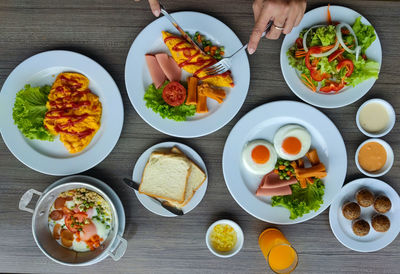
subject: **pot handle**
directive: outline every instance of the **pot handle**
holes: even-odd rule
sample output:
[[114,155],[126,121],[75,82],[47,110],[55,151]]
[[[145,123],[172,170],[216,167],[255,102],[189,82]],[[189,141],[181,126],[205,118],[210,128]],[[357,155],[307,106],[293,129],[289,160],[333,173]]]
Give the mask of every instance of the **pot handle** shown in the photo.
[[117,261],[121,259],[121,258],[124,254],[127,248],[127,241],[119,235],[117,235],[117,246],[114,250],[110,251],[108,251],[109,256],[115,261]]
[[30,189],[24,193],[19,202],[19,209],[25,211],[29,212],[33,214],[34,212],[34,210],[30,208],[27,207],[31,201],[34,193],[35,194],[41,197],[42,193],[34,189]]

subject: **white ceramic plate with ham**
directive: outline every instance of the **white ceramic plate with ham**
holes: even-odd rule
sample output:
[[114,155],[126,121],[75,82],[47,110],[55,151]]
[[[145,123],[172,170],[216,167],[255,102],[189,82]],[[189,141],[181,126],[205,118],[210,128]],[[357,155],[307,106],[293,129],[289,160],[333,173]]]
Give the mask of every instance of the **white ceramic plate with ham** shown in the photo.
[[[168,119],[164,119],[152,110],[146,107],[146,102],[143,98],[147,87],[153,82],[147,67],[147,62],[153,62],[150,60],[146,60],[146,54],[153,54],[165,52],[171,55],[168,49],[162,39],[162,31],[167,31],[173,33],[178,33],[173,26],[165,17],[161,17],[144,28],[136,38],[131,47],[126,60],[125,73],[125,82],[127,91],[131,102],[138,114],[150,125],[156,129],[168,135],[185,138],[200,137],[211,133],[219,129],[229,122],[237,113],[241,107],[246,97],[248,90],[250,78],[250,70],[247,56],[244,51],[238,54],[234,59],[231,71],[235,86],[227,90],[227,95],[223,103],[219,104],[213,100],[208,100],[208,113],[188,117],[187,121],[179,122]],[[204,35],[215,44],[220,45],[225,47],[225,55],[229,56],[243,45],[233,31],[223,23],[215,18],[208,15],[196,12],[177,12],[172,15],[185,31],[193,34],[197,31]],[[189,73],[182,71],[181,80],[185,81]],[[164,64],[168,66],[168,60],[162,60]]]
[[[273,224],[293,224],[303,222],[317,216],[329,206],[343,185],[347,168],[347,158],[346,149],[341,134],[331,120],[320,111],[306,104],[293,101],[276,101],[259,106],[245,115],[233,128],[226,141],[223,154],[223,171],[226,184],[232,196],[241,207],[250,214],[259,219]],[[321,180],[325,185],[325,192],[323,198],[323,203],[319,209],[295,219],[290,219],[290,212],[286,208],[278,206],[272,207],[270,197],[256,196],[256,192],[264,175],[255,175],[249,172],[243,165],[242,154],[243,147],[250,141],[258,139],[268,140],[272,143],[275,132],[286,124],[296,124],[305,128],[311,134],[311,147],[317,150],[321,162],[326,166],[327,176]]]

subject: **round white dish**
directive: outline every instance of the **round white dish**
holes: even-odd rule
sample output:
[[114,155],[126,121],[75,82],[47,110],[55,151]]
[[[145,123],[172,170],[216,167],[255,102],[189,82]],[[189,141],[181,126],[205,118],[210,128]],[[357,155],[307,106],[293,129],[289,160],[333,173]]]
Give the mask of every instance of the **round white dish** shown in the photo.
[[[277,224],[293,224],[303,222],[317,216],[329,206],[343,185],[347,168],[347,160],[346,149],[341,134],[331,120],[320,111],[306,104],[293,101],[276,101],[259,106],[245,115],[233,128],[226,141],[223,154],[223,171],[226,184],[232,196],[243,209],[255,217],[266,222]],[[242,149],[248,141],[256,139],[264,139],[272,141],[276,130],[287,124],[298,124],[306,128],[311,133],[311,148],[316,148],[321,162],[325,165],[328,172],[326,177],[322,179],[325,184],[324,202],[316,212],[313,211],[294,220],[289,219],[290,213],[285,207],[272,207],[270,198],[256,196],[255,193],[261,181],[262,176],[255,176],[244,169],[241,157]]]
[[[382,99],[375,98],[366,101],[360,106],[357,112],[356,117],[356,123],[359,130],[366,136],[376,138],[381,137],[387,134],[391,131],[394,126],[396,118],[395,112],[392,105],[386,101]],[[359,120],[360,112],[363,108],[364,107],[370,103],[378,103],[385,107],[389,117],[389,122],[386,128],[380,132],[374,133],[369,132],[364,129],[361,125]]]
[[[100,163],[112,150],[118,141],[123,125],[123,105],[119,90],[113,79],[104,68],[90,58],[74,52],[57,50],[40,53],[25,60],[14,69],[8,77],[3,86],[0,95],[0,130],[5,143],[14,156],[27,166],[41,173],[60,176],[73,174],[82,172]],[[75,154],[70,154],[58,138],[52,142],[26,139],[20,132],[14,122],[12,114],[16,93],[27,84],[34,86],[51,85],[60,72],[79,72],[90,80],[89,86],[90,90],[99,97],[103,109],[100,128],[93,138],[91,142],[82,152]]]
[[[168,31],[174,33],[178,32],[165,17],[161,17],[144,28],[136,38],[131,47],[126,60],[125,71],[125,82],[128,95],[132,104],[139,115],[150,125],[154,128],[168,135],[185,138],[200,137],[211,133],[219,129],[229,122],[238,112],[245,100],[248,90],[250,78],[250,72],[248,59],[245,50],[234,57],[231,71],[235,87],[231,88],[227,92],[227,96],[223,103],[219,104],[215,101],[210,99],[208,101],[208,106],[209,112],[205,114],[197,114],[186,121],[180,122],[168,119],[164,119],[152,110],[146,107],[146,103],[143,97],[146,89],[152,82],[145,60],[145,54],[150,53],[166,52],[170,54],[162,39],[161,31]],[[198,31],[214,43],[224,46],[226,56],[230,55],[243,45],[231,29],[223,23],[215,18],[208,15],[196,12],[177,12],[172,15],[186,32],[193,33]],[[186,81],[189,74],[182,70],[182,80]]]
[[[332,108],[343,107],[356,101],[366,94],[372,87],[375,83],[375,79],[370,79],[365,81],[354,87],[347,87],[337,94],[324,94],[313,92],[302,83],[296,70],[289,65],[289,61],[286,54],[289,48],[292,46],[302,30],[315,25],[326,24],[327,12],[327,6],[323,6],[307,12],[298,26],[294,28],[290,34],[286,35],[282,44],[280,56],[281,69],[286,82],[293,92],[293,93],[306,102],[319,107]],[[369,21],[357,12],[351,9],[345,7],[333,5],[329,7],[333,22],[344,22],[353,25],[358,16],[362,16],[361,23],[371,25]],[[376,34],[376,39],[367,50],[366,54],[369,59],[376,61],[382,66],[382,49],[378,35]]]
[[[192,198],[182,209],[183,213],[186,214],[195,208],[201,201],[205,195],[208,183],[208,175],[207,171],[206,166],[200,155],[198,153],[188,146],[177,142],[164,142],[155,145],[149,148],[144,152],[141,155],[138,160],[137,160],[133,170],[132,180],[136,182],[141,182],[143,171],[151,153],[154,151],[163,150],[169,151],[174,146],[178,147],[185,155],[199,166],[205,173],[207,177],[205,181],[195,193]],[[144,194],[139,193],[138,191],[134,190],[137,197],[144,207],[155,214],[166,217],[175,217],[177,216],[164,208],[156,201],[150,197]]]
[[[205,238],[206,244],[211,253],[212,253],[216,256],[223,258],[228,258],[233,256],[237,254],[241,249],[243,245],[244,241],[244,235],[242,230],[240,226],[236,223],[230,220],[226,219],[222,219],[211,224],[206,233],[206,237]],[[232,250],[225,252],[221,252],[213,248],[210,237],[211,233],[214,228],[214,227],[219,224],[226,224],[231,226],[236,232],[237,236],[237,240],[236,244]]]
[[[397,193],[392,187],[383,181],[372,178],[362,178],[347,183],[336,197],[331,206],[329,212],[329,220],[332,231],[336,238],[345,246],[350,249],[361,252],[371,252],[379,250],[390,244],[397,236],[400,231],[400,201],[399,195]],[[342,205],[348,201],[355,201],[354,196],[356,192],[362,188],[366,188],[374,193],[375,197],[382,194],[388,197],[391,201],[392,205],[391,210],[384,214],[390,219],[391,225],[389,230],[384,233],[377,232],[371,227],[369,233],[365,236],[361,237],[354,234],[352,230],[352,222],[343,217],[342,210]],[[361,218],[363,218],[371,225],[371,218],[375,213],[373,206],[367,208],[361,207]]]
[[[394,160],[394,155],[393,151],[391,147],[388,143],[381,139],[369,139],[360,144],[356,151],[355,156],[355,161],[356,165],[360,172],[361,172],[365,175],[371,177],[378,177],[382,176],[388,172],[391,168],[393,166]],[[373,172],[369,172],[363,169],[360,165],[358,161],[358,158],[359,152],[362,146],[370,142],[376,142],[382,145],[386,151],[387,155],[387,159],[385,164],[380,170]]]

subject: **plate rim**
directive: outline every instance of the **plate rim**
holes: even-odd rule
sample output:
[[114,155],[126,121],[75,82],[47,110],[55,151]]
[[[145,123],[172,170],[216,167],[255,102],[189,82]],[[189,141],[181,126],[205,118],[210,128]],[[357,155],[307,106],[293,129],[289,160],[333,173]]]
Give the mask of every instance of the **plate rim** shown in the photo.
[[[281,225],[289,225],[301,223],[309,220],[316,217],[326,210],[334,200],[335,195],[329,203],[325,204],[323,209],[318,213],[314,211],[306,214],[310,216],[300,220],[297,220],[301,218],[293,220],[288,219],[288,222],[278,222],[262,217],[258,216],[258,214],[251,211],[251,209],[246,208],[248,202],[244,201],[239,201],[239,195],[233,191],[227,174],[229,174],[226,161],[229,142],[232,137],[232,132],[237,129],[240,124],[245,122],[247,117],[252,113],[260,112],[274,104],[291,104],[299,106],[303,108],[308,108],[309,110],[318,112],[322,117],[330,122],[333,130],[337,131],[338,135],[340,138],[341,147],[344,157],[342,161],[343,165],[343,174],[340,176],[338,181],[342,181],[340,185],[339,192],[343,184],[346,176],[347,170],[347,151],[344,143],[343,138],[340,132],[334,123],[321,111],[303,102],[294,101],[290,100],[278,100],[263,104],[255,108],[250,111],[240,119],[232,129],[229,134],[226,140],[224,147],[222,160],[224,180],[229,192],[239,206],[252,216],[262,221],[267,222],[274,224]],[[240,182],[246,184],[241,179]]]
[[[204,197],[206,193],[208,185],[208,173],[206,165],[204,161],[200,155],[194,149],[187,145],[179,142],[169,141],[157,143],[149,147],[143,152],[141,154],[138,159],[137,159],[133,168],[132,175],[131,179],[135,181],[135,175],[141,176],[144,171],[138,171],[137,175],[134,171],[138,169],[137,165],[141,162],[147,162],[148,159],[145,159],[146,155],[157,149],[157,148],[178,146],[178,148],[182,147],[191,153],[185,154],[189,159],[195,161],[204,172],[206,174],[206,178],[200,187],[195,193],[191,199],[191,200],[195,197],[197,192],[199,195],[199,200],[195,203],[191,209],[185,211],[186,204],[182,209],[185,215],[196,208],[200,204]],[[147,199],[145,194],[141,194],[136,190],[134,190],[136,197],[145,209],[157,215],[164,217],[179,217],[171,213],[164,209],[163,209],[161,205],[157,205],[156,209],[161,209],[161,211],[157,211],[149,206],[145,199]],[[199,158],[197,160],[193,158]]]
[[[227,124],[238,114],[244,103],[248,93],[250,85],[250,66],[247,54],[245,52],[244,54],[246,69],[246,74],[248,78],[243,91],[240,91],[241,95],[241,98],[238,97],[239,104],[234,105],[230,108],[234,111],[228,111],[229,115],[224,116],[229,118],[224,122],[218,124],[215,128],[198,130],[197,131],[199,132],[193,133],[189,130],[185,133],[179,132],[175,132],[176,130],[171,130],[167,127],[160,126],[159,124],[154,124],[149,120],[152,120],[135,105],[139,103],[134,100],[133,95],[135,92],[134,87],[129,88],[128,81],[129,77],[128,73],[129,59],[132,59],[135,42],[145,34],[146,29],[160,23],[161,20],[168,22],[166,18],[162,17],[156,19],[142,29],[135,38],[131,45],[125,60],[125,68],[124,72],[125,76],[125,86],[131,104],[140,117],[150,126],[159,131],[170,136],[182,138],[195,138],[205,136],[215,132],[219,130]],[[225,28],[227,28],[234,35],[232,39],[237,39],[241,47],[243,45],[236,33],[226,24],[217,18],[205,13],[194,11],[178,11],[170,14],[176,18],[182,16],[188,16],[193,15],[206,17],[211,20],[213,20]],[[198,122],[204,119],[200,119],[192,122]],[[183,121],[178,123],[184,123],[189,121]],[[162,117],[158,117],[159,119],[163,119]],[[209,117],[205,117],[206,120]]]
[[[284,63],[288,63],[286,52],[284,49],[291,35],[289,33],[284,39],[281,46],[280,53],[280,65],[284,80],[289,87],[293,94],[305,102],[317,107],[326,108],[338,108],[346,106],[356,102],[366,95],[375,84],[378,79],[374,79],[370,86],[364,91],[359,93],[357,96],[347,99],[343,102],[334,104],[327,104],[323,102],[322,103],[312,98],[305,97],[301,93],[297,91],[297,87],[293,87],[288,81],[289,76],[287,75],[287,71],[282,64]],[[372,25],[368,19],[358,12],[350,8],[344,6],[338,5],[330,5],[330,11],[338,8],[347,10],[357,15],[362,17],[362,20],[365,20],[368,24],[372,26]],[[373,43],[377,43],[379,49],[380,69],[378,74],[378,76],[382,68],[382,46],[378,34],[375,29],[376,39]],[[303,21],[306,16],[312,12],[316,12],[316,10],[322,10],[327,8],[329,6],[325,5],[313,9],[306,12],[302,20]],[[330,96],[337,96],[335,95],[320,95],[325,97]],[[301,27],[301,22],[300,24],[298,27]],[[290,67],[289,69],[295,69]],[[352,86],[351,89],[355,89]],[[348,92],[347,90],[343,92]]]
[[[25,59],[15,67],[7,77],[1,89],[0,96],[0,105],[6,105],[5,107],[0,107],[0,114],[12,117],[7,111],[14,106],[7,106],[5,101],[7,101],[11,93],[13,97],[18,91],[6,94],[5,90],[17,79],[13,79],[25,71],[27,66],[32,66],[32,63],[40,62],[43,58],[48,60],[39,66],[38,71],[30,73],[30,75],[42,70],[58,66],[63,67],[67,65],[61,62],[73,59],[80,62],[79,66],[91,66],[91,69],[97,69],[96,73],[100,73],[105,76],[106,80],[115,92],[112,96],[114,97],[113,104],[119,104],[115,116],[119,121],[113,125],[113,130],[107,130],[111,133],[106,132],[108,137],[102,136],[98,141],[102,138],[109,138],[110,141],[106,142],[110,144],[107,149],[97,149],[97,153],[88,151],[78,154],[78,155],[65,158],[59,158],[43,154],[37,151],[28,144],[22,144],[31,151],[27,154],[25,151],[17,151],[15,148],[16,144],[12,137],[16,134],[20,134],[21,139],[17,141],[17,143],[26,142],[24,137],[16,126],[12,121],[6,121],[0,124],[0,129],[3,140],[10,152],[22,163],[26,166],[38,172],[49,175],[60,176],[67,176],[85,171],[99,164],[112,152],[119,140],[122,131],[124,120],[124,111],[122,99],[119,88],[112,77],[104,67],[94,60],[80,53],[67,50],[50,50],[37,53]],[[92,155],[91,159],[95,159],[88,165],[70,164],[77,159],[82,159],[87,161],[85,154],[90,152]],[[56,162],[56,164],[38,167],[35,162],[41,160]],[[68,166],[62,167],[64,161],[68,161]],[[15,127],[12,132],[8,131],[11,127]],[[26,155],[33,155],[33,159],[31,159]],[[74,65],[67,64],[72,67]]]

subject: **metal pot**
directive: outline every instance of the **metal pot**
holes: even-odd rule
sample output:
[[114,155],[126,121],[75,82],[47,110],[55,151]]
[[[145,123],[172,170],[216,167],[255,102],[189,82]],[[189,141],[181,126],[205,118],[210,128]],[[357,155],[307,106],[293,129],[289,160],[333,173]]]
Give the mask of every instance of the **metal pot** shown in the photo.
[[[24,193],[19,202],[19,209],[32,213],[32,231],[34,239],[37,245],[45,255],[54,261],[61,264],[74,266],[91,265],[101,261],[110,256],[116,261],[120,259],[124,254],[127,248],[127,241],[122,238],[125,226],[125,216],[122,204],[115,192],[107,185],[103,182],[94,178],[87,176],[70,176],[57,181],[41,192],[31,189]],[[53,237],[48,226],[48,218],[50,207],[59,194],[65,191],[77,188],[85,188],[95,192],[102,196],[109,204],[112,212],[112,228],[107,238],[104,243],[93,251],[85,252],[77,252],[66,248],[60,245]],[[27,207],[35,193],[40,196],[35,206],[34,210]]]

